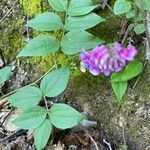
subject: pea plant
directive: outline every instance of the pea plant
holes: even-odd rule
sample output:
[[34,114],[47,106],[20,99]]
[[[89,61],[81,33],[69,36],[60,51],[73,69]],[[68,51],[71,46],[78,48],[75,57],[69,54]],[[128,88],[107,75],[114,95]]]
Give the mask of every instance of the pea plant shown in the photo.
[[90,0],[71,0],[70,4],[67,0],[49,0],[49,3],[54,10],[60,12],[64,12],[66,17],[62,20],[58,14],[50,12],[45,12],[36,16],[35,18],[28,21],[27,26],[28,26],[34,29],[42,31],[53,31],[60,30],[61,34],[60,42],[59,40],[54,37],[47,34],[45,35],[40,35],[32,39],[21,51],[18,56],[18,57],[23,56],[40,56],[45,55],[56,52],[56,51],[60,50],[64,53],[68,55],[71,55],[79,53],[83,47],[90,49],[96,45],[101,44],[103,41],[86,31],[85,30],[95,26],[96,25],[104,21],[105,21],[105,19],[96,14],[91,12],[92,10],[98,6],[99,5],[94,3]]
[[[148,15],[145,13],[148,13],[150,10],[150,1],[148,0],[136,0],[132,1],[128,0],[116,0],[115,2],[113,12],[114,10],[114,14],[119,15],[125,16],[131,23],[129,26],[130,30],[133,30],[138,35],[143,34],[141,33],[146,33],[147,41],[147,49],[146,59],[149,60],[149,53],[150,53],[149,49],[150,43],[149,45],[149,40],[148,27]],[[111,81],[113,89],[115,93],[119,99],[122,99],[123,93],[125,93],[125,92],[127,85],[127,81],[131,79],[133,77],[139,74],[142,70],[142,63],[136,60],[127,66],[126,65],[125,69],[120,72],[114,73],[111,76]],[[128,75],[131,74],[133,75]],[[133,63],[133,67],[132,65]]]
[[[28,42],[26,46],[21,50],[17,57],[32,56],[42,56],[50,54],[60,50],[64,53],[68,55],[76,54],[80,52],[83,47],[90,49],[95,45],[101,44],[103,41],[91,34],[86,31],[85,30],[90,28],[106,20],[91,11],[99,5],[94,3],[90,0],[78,0],[80,1],[72,0],[69,4],[69,1],[65,0],[49,0],[48,2],[54,10],[58,12],[62,12],[65,14],[65,18],[62,19],[58,14],[51,12],[45,12],[38,15],[33,19],[32,19],[27,22],[27,26],[37,30],[43,31],[48,33],[39,35]],[[55,97],[62,93],[66,89],[70,76],[70,66],[62,66],[64,67],[53,69],[51,72],[51,68],[48,72],[35,82],[14,91],[6,95],[10,95],[8,99],[9,103],[13,106],[21,110],[22,112],[17,119],[15,119],[12,123],[22,129],[34,129],[34,140],[36,148],[39,150],[43,149],[47,143],[53,129],[53,126],[61,129],[65,129],[70,128],[79,124],[82,120],[86,119],[86,117],[70,106],[62,103],[54,103],[48,104],[47,98],[50,97],[50,98]],[[0,84],[4,83],[8,78],[11,72],[11,67],[5,67],[0,70]],[[58,39],[51,34],[55,31],[59,31],[61,35],[61,39]],[[41,108],[40,102],[45,101],[45,106]]]
[[116,0],[114,7],[114,13],[117,15],[123,15],[128,19],[130,19],[131,23],[130,25],[134,32],[138,35],[144,33],[146,29],[145,30],[145,26],[144,22],[146,18],[144,17],[146,17],[144,13],[144,11],[150,11],[150,1],[148,0],[136,0],[132,1],[128,0]]

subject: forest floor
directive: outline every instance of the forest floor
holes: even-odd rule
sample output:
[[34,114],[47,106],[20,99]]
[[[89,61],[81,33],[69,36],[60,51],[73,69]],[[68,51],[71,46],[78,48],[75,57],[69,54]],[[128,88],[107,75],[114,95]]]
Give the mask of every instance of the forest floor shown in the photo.
[[[88,113],[89,117],[94,122],[90,122],[89,127],[84,128],[80,125],[74,128],[66,130],[59,130],[55,129],[53,134],[50,139],[48,144],[45,149],[48,150],[129,150],[150,150],[150,129],[149,125],[150,113],[149,109],[150,109],[149,95],[150,79],[149,64],[143,76],[141,74],[142,81],[137,84],[137,89],[133,90],[131,87],[136,83],[137,79],[131,82],[131,86],[129,89],[127,98],[129,101],[125,101],[121,107],[114,102],[109,102],[112,97],[112,91],[108,87],[108,85],[104,86],[102,90],[103,95],[100,98],[100,92],[96,89],[98,85],[94,85],[95,79],[85,76],[86,80],[92,80],[86,84],[87,81],[77,78],[73,79],[72,83],[69,87],[66,93],[59,96],[62,101],[69,104],[80,111]],[[14,69],[9,80],[1,87],[2,95],[34,81],[40,77],[42,73],[37,67],[38,61],[30,62],[30,59],[26,62],[21,61],[21,63],[14,59],[18,51],[19,51],[27,37],[27,32],[24,25],[27,18],[26,14],[22,11],[22,7],[18,1],[0,0],[0,68],[7,65],[11,65]],[[0,150],[35,150],[35,147],[33,143],[33,134],[32,130],[21,130],[10,123],[13,119],[17,117],[20,111],[9,105],[6,98],[1,99],[0,104]],[[136,37],[131,33],[126,32],[128,24],[127,20],[122,20],[118,26],[120,30],[117,34],[120,41],[125,41],[129,36],[135,39],[135,44],[141,43],[144,37]],[[118,125],[120,120],[127,121],[125,130],[123,127]],[[99,84],[104,85],[106,81],[100,81]],[[52,100],[56,102],[58,98]],[[82,100],[74,101],[78,98]],[[112,119],[110,115],[115,115]],[[125,133],[126,129],[130,132]],[[97,30],[93,30],[92,32],[97,32]],[[75,88],[81,84],[81,87]],[[143,89],[146,91],[143,95]],[[118,112],[123,109],[122,113]],[[78,91],[83,88],[85,90]],[[92,99],[96,100],[93,103]],[[93,86],[96,88],[92,90]],[[36,9],[38,10],[38,4]],[[125,146],[129,145],[128,148]],[[143,84],[145,85],[144,89]]]

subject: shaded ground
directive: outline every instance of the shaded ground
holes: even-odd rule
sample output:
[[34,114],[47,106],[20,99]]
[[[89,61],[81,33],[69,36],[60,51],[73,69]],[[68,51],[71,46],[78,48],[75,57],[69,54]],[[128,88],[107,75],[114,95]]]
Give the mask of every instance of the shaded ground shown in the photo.
[[[97,120],[97,126],[88,130],[89,135],[83,130],[79,128],[65,131],[55,131],[52,139],[49,143],[47,149],[52,150],[71,149],[94,150],[95,146],[90,137],[91,135],[101,150],[109,150],[109,146],[102,141],[104,139],[111,144],[112,149],[120,149],[124,143],[127,143],[129,150],[144,150],[150,143],[150,70],[150,66],[148,63],[134,89],[137,78],[131,81],[126,95],[122,104],[117,103],[111,89],[109,80],[103,76],[97,77],[93,77],[87,73],[82,75],[78,67],[78,62],[75,61],[75,66],[73,63],[72,67],[74,72],[68,88],[65,93],[53,100],[56,101],[59,99],[88,114],[90,120]],[[50,68],[52,61],[49,57],[45,57],[17,60],[15,58],[17,53],[23,46],[27,36],[26,28],[24,26],[27,17],[27,0],[23,1],[23,5],[21,5],[16,1],[5,0],[0,2],[0,19],[2,19],[2,23],[0,25],[0,58],[5,65],[12,64],[10,65],[16,66],[8,83],[2,87],[2,92],[6,93],[19,87],[34,81],[46,70]],[[113,15],[112,11],[108,10],[97,12],[107,19],[107,22],[90,30],[94,34],[99,37],[104,39],[108,42],[112,42],[117,39],[121,40],[123,37],[126,30],[126,23],[123,23],[123,27],[119,18]],[[8,129],[3,131],[0,136],[2,146],[2,150],[11,150],[15,149],[22,150],[29,150],[34,149],[32,132],[22,130],[17,132],[15,131],[10,131],[12,126]],[[48,7],[48,3],[41,1],[35,1],[31,6],[30,14],[33,15]],[[5,106],[1,110],[0,123],[13,108]],[[142,37],[135,37],[131,32],[130,36],[135,40],[137,45],[142,42]],[[141,48],[139,48],[139,57],[144,63],[144,58],[141,57],[145,51]],[[58,57],[61,65],[65,57]],[[38,33],[29,31],[30,36]],[[13,10],[8,13],[10,9]],[[7,113],[3,114],[7,110]],[[12,116],[13,113],[9,115]]]

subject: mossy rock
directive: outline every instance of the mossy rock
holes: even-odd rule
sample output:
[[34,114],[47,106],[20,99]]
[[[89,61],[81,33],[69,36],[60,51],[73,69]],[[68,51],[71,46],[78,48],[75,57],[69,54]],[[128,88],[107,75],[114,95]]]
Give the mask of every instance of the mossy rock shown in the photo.
[[[30,64],[34,63],[38,70],[39,74],[36,74],[36,78],[52,67],[56,63],[60,66],[67,64],[71,64],[73,72],[69,86],[68,90],[66,91],[65,96],[72,104],[76,103],[84,109],[84,111],[88,112],[93,119],[98,120],[98,125],[105,129],[109,134],[113,134],[115,138],[121,140],[120,145],[124,144],[123,143],[123,137],[122,132],[123,126],[125,129],[125,135],[129,149],[130,150],[141,150],[145,148],[149,144],[150,134],[150,129],[149,125],[150,123],[149,119],[150,114],[149,110],[150,106],[150,65],[148,64],[145,68],[135,89],[133,90],[132,88],[137,78],[131,81],[127,92],[122,103],[117,103],[117,102],[111,88],[109,79],[102,75],[94,77],[87,72],[85,74],[81,73],[79,66],[79,62],[78,57],[67,56],[60,52],[44,57],[38,57],[25,59],[21,59],[22,64],[26,62]],[[14,61],[18,52],[23,46],[25,44],[26,30],[24,26],[26,20],[26,16],[22,16],[23,14],[14,17],[12,16],[9,17],[4,21],[0,40],[0,49],[2,49],[3,55],[8,63]],[[101,16],[108,20],[107,21],[98,25],[88,31],[96,36],[106,41],[106,43],[111,43],[117,40],[118,34],[119,29],[120,31],[120,24],[121,18],[113,15],[112,10],[107,8],[96,12]],[[23,0],[20,0],[22,9],[26,15],[30,9],[30,17],[34,16],[42,11],[51,10],[47,3],[39,0],[33,1],[30,5],[31,8],[29,9],[27,4],[27,0],[22,3]],[[36,35],[40,32],[34,31],[29,33],[32,37]],[[53,34],[59,38],[60,34],[61,33],[57,32]],[[30,74],[32,67],[26,71]],[[35,75],[33,75],[31,81],[34,81]],[[114,0],[112,0],[110,5],[114,4]],[[47,7],[40,7],[45,6]]]

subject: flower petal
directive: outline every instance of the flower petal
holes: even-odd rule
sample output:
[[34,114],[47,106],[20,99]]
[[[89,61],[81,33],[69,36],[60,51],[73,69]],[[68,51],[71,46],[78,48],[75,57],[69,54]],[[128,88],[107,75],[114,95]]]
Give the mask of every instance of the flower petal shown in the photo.
[[137,51],[134,46],[130,45],[128,47],[121,50],[120,52],[120,56],[126,60],[128,61],[132,61],[133,60],[137,53]]
[[101,71],[97,68],[93,68],[89,69],[90,73],[95,76],[98,76],[100,72]]

